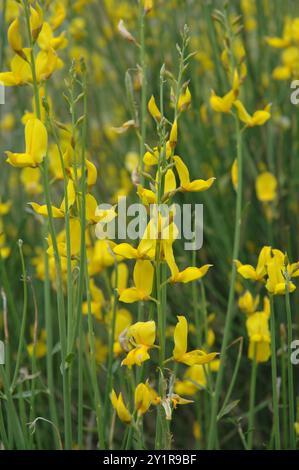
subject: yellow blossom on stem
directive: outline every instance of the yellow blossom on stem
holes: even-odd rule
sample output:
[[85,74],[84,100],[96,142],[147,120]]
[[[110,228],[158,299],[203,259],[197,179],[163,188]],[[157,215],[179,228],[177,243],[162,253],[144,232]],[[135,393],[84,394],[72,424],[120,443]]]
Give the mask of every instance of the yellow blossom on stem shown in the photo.
[[21,168],[26,167],[37,167],[43,160],[46,154],[47,150],[48,142],[48,138],[47,131],[44,125],[40,120],[36,119],[32,119],[27,122],[25,129],[25,142],[26,148],[25,153],[13,153],[9,151],[6,152],[7,160],[6,160],[10,165]]
[[183,316],[178,316],[178,322],[175,328],[174,333],[174,344],[173,357],[175,361],[183,363],[190,366],[197,364],[206,364],[212,361],[216,357],[218,353],[208,353],[208,354],[201,350],[194,350],[187,353],[187,346],[188,326],[186,318]]
[[239,308],[247,314],[249,315],[255,312],[257,307],[259,303],[259,296],[253,297],[253,296],[250,291],[246,290],[239,299],[238,302]]
[[134,403],[135,401],[135,408],[138,413],[139,416],[145,414],[148,410],[151,404],[151,394],[149,389],[147,385],[143,383],[139,383],[135,390]]
[[186,111],[189,107],[191,103],[192,98],[190,90],[188,86],[182,91],[182,92],[179,97],[178,104],[178,108],[179,112]]
[[247,127],[251,127],[260,126],[264,125],[271,117],[270,108],[271,110],[271,105],[269,104],[262,110],[257,111],[252,115],[249,114],[240,100],[234,101],[234,105],[237,109],[238,116],[241,121],[246,124]]
[[122,394],[121,392],[117,398],[116,392],[113,389],[110,396],[113,408],[115,409],[118,416],[120,420],[126,424],[130,424],[132,420],[132,417],[128,409],[125,405],[123,399]]
[[148,103],[148,110],[151,115],[155,120],[159,122],[161,120],[162,116],[160,111],[159,110],[155,100],[154,96],[152,95]]
[[127,340],[129,344],[134,347],[128,353],[126,357],[122,362],[122,365],[126,365],[130,368],[135,364],[139,366],[144,362],[150,358],[148,350],[154,346],[155,339],[156,335],[156,325],[154,321],[149,321],[145,322],[138,322],[132,325],[128,328],[127,335]]
[[258,258],[258,262],[256,268],[249,264],[243,265],[240,261],[236,260],[237,269],[238,273],[245,279],[250,279],[256,281],[261,281],[265,276],[267,272],[267,264],[271,258],[271,246],[264,246],[261,251]]
[[262,202],[270,202],[274,200],[277,196],[277,180],[275,176],[270,172],[264,171],[266,172],[261,173],[256,179],[256,194],[258,199]]
[[144,260],[138,260],[135,265],[133,275],[134,282],[135,286],[127,289],[123,290],[119,298],[119,300],[125,303],[132,303],[138,301],[143,301],[150,300],[150,296],[152,292],[153,284],[154,269],[150,261]]
[[19,18],[16,18],[11,24],[8,30],[7,37],[8,35],[8,42],[10,46],[16,53],[20,53],[22,52],[23,44],[22,37],[20,31],[20,25]]
[[179,156],[174,157],[175,166],[179,176],[180,182],[180,191],[185,192],[199,192],[208,190],[212,185],[216,179],[213,177],[207,180],[199,179],[190,181],[189,171],[187,167]]

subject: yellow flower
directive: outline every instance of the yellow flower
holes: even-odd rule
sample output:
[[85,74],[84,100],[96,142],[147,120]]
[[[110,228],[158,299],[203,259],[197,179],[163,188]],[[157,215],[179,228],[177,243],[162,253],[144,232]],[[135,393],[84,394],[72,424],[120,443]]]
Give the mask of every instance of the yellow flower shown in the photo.
[[147,385],[143,383],[139,383],[135,390],[135,395],[134,399],[135,403],[135,408],[138,413],[138,415],[142,415],[146,413],[148,410],[151,404],[151,394],[149,389]]
[[204,365],[196,364],[189,367],[184,374],[184,377],[182,381],[177,381],[175,384],[175,392],[180,395],[187,395],[192,396],[196,394],[200,390],[204,389],[206,386],[206,374],[204,369]]
[[149,223],[137,248],[132,247],[129,243],[122,243],[114,247],[114,253],[127,259],[152,260],[155,258],[156,246],[156,241],[153,236],[151,239],[151,224]]
[[37,359],[39,359],[45,356],[47,351],[46,340],[46,331],[42,329],[40,336],[39,340],[38,338],[35,344],[33,342],[27,345],[27,350],[30,357],[34,356],[32,355],[34,354]]
[[7,162],[11,165],[17,167],[37,167],[43,160],[45,156],[47,151],[48,139],[47,131],[44,125],[40,120],[36,119],[32,119],[27,122],[25,129],[25,140],[26,148],[25,153],[13,153],[9,151],[6,152],[7,158]]
[[127,424],[130,424],[132,420],[132,417],[128,409],[125,405],[123,399],[122,394],[121,392],[117,398],[116,392],[113,389],[112,392],[110,396],[113,408],[116,410],[118,416],[121,421]]
[[160,111],[159,110],[155,100],[154,96],[152,95],[148,103],[148,110],[151,115],[155,120],[159,122],[161,120],[162,116]]
[[[130,312],[128,310],[124,309],[118,309],[116,313],[115,333],[113,350],[115,355],[117,356],[123,352],[121,341],[121,337],[124,332],[130,326],[132,322],[132,316]],[[112,315],[109,315],[109,316],[108,320],[111,321]]]
[[256,180],[256,190],[257,198],[262,202],[269,202],[274,200],[277,196],[277,180],[275,176],[271,173],[269,172],[264,172],[259,175],[258,176]]
[[261,251],[258,258],[258,262],[256,268],[248,264],[244,266],[240,261],[236,261],[237,269],[238,272],[243,278],[258,281],[262,280],[265,276],[267,272],[267,264],[271,258],[271,247],[265,245]]
[[134,347],[128,353],[126,357],[122,362],[122,365],[126,365],[130,368],[135,364],[139,366],[144,362],[150,358],[148,350],[154,346],[155,339],[156,333],[156,326],[154,321],[148,321],[146,322],[138,322],[132,325],[128,328],[127,335],[127,341]]
[[53,3],[52,1],[51,4],[52,15],[50,18],[50,23],[53,30],[56,30],[62,24],[66,17],[66,10],[64,4],[60,1]]
[[146,14],[150,13],[153,8],[153,0],[144,0],[144,10],[145,14]]
[[238,302],[239,308],[247,314],[250,315],[255,312],[257,307],[259,303],[259,296],[253,297],[250,291],[246,290],[243,295],[239,298]]
[[48,50],[53,49],[55,50],[63,48],[67,46],[67,41],[65,37],[65,33],[61,33],[59,36],[55,37],[53,33],[52,29],[49,23],[45,22],[44,22],[38,38],[38,44],[41,50]]
[[8,132],[15,128],[16,121],[15,117],[13,113],[8,113],[6,114],[5,114],[0,122],[0,130],[6,132]]
[[235,159],[231,168],[231,177],[233,186],[235,190],[236,191],[237,191],[238,181],[238,166],[237,159]]
[[17,53],[21,52],[23,47],[23,43],[22,38],[20,31],[20,25],[19,18],[16,18],[11,24],[8,30],[7,37],[8,35],[8,42],[11,48]]
[[170,277],[170,282],[173,283],[186,283],[194,281],[200,279],[205,276],[209,269],[212,265],[207,264],[199,268],[197,267],[189,267],[180,272],[177,269],[177,273],[173,272],[171,279]]
[[216,95],[214,91],[212,90],[210,99],[210,103],[211,107],[215,112],[224,113],[228,113],[231,111],[232,107],[238,96],[239,92],[240,82],[239,77],[237,71],[234,72],[233,84],[232,89],[226,94],[222,97]]
[[107,356],[108,352],[108,348],[107,344],[104,344],[99,338],[95,338],[95,355],[96,363],[100,365],[105,363]]
[[121,293],[119,300],[125,303],[132,303],[138,301],[143,301],[150,300],[150,296],[153,288],[153,283],[154,269],[150,261],[144,260],[138,260],[135,265],[134,270],[133,277],[135,286],[127,289],[124,289]]
[[175,346],[173,352],[173,357],[175,361],[183,363],[190,366],[197,364],[206,364],[212,361],[217,355],[217,353],[208,353],[208,354],[201,350],[194,350],[187,353],[187,346],[188,326],[186,318],[183,316],[178,316],[178,322],[175,328],[174,333],[174,340]]
[[[267,271],[268,277],[266,287],[269,292],[274,295],[281,295],[285,294],[286,290],[286,273],[290,279],[292,277],[297,277],[299,274],[298,267],[297,263],[285,265],[285,257],[283,253],[279,250],[273,250],[273,256],[267,265]],[[288,285],[289,292],[293,292],[297,287],[289,280]]]
[[179,156],[174,157],[175,166],[179,176],[180,182],[180,191],[185,192],[199,192],[208,190],[212,185],[216,179],[213,177],[206,180],[199,179],[190,181],[189,171],[187,167]]
[[175,120],[172,126],[169,139],[170,146],[173,150],[176,147],[178,139],[178,131],[177,120]]
[[[71,208],[75,202],[76,196],[74,184],[72,180],[69,180],[67,188],[68,200],[68,208]],[[65,199],[66,198],[64,198],[59,208],[54,206],[51,206],[52,210],[52,216],[55,218],[64,218],[66,212]],[[37,214],[42,215],[48,217],[48,209],[47,205],[40,205],[36,203],[32,202],[30,203],[29,203],[33,209]]]
[[248,352],[248,356],[252,361],[255,357],[257,362],[267,362],[271,354],[271,350],[270,346],[271,340],[269,326],[268,324],[269,320],[269,311],[263,311],[261,312],[257,312],[249,316],[246,322],[246,325],[250,342]]
[[187,86],[180,95],[179,97],[178,104],[178,109],[180,112],[184,111],[188,109],[191,103],[192,97],[191,98],[191,93],[188,86]]
[[[96,285],[93,279],[90,279],[89,283],[89,287],[92,301],[91,299],[90,305],[92,314],[99,321],[103,319],[102,312],[102,308],[105,302],[105,299],[102,290],[98,287]],[[89,314],[88,313],[88,303],[87,301],[83,303],[82,308],[82,313],[85,315]]]
[[[0,81],[6,86],[15,86],[22,85],[31,81],[32,81],[32,73],[31,69],[30,64],[19,55],[15,55],[12,59],[10,65],[10,71],[0,73]],[[23,51],[27,57],[28,53],[28,49]]]
[[239,119],[243,122],[249,127],[260,126],[264,125],[271,117],[271,115],[270,111],[271,105],[270,104],[265,107],[264,110],[260,110],[255,112],[252,116],[247,112],[244,106],[240,100],[234,101],[234,105],[237,109]]
[[34,9],[31,5],[30,10],[30,23],[31,33],[34,40],[34,41],[37,39],[42,28],[43,22],[43,12],[40,6],[39,6],[37,2],[35,7]]
[[8,214],[12,206],[12,201],[8,201],[4,203],[0,202],[0,216],[2,216]]

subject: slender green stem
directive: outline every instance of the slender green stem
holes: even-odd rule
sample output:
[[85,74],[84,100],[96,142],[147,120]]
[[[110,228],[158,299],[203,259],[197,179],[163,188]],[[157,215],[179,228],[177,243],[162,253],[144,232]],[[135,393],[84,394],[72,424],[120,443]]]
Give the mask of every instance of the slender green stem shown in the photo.
[[23,241],[19,240],[18,244],[21,261],[22,268],[23,294],[23,309],[21,327],[19,337],[19,343],[16,362],[15,369],[11,386],[11,390],[13,391],[16,385],[18,377],[20,366],[22,354],[23,350],[25,346],[25,333],[27,318],[28,297],[27,280],[27,276],[24,258],[22,249]]
[[272,380],[272,387],[273,409],[273,421],[274,433],[275,449],[280,451],[280,438],[279,415],[279,405],[277,385],[277,372],[276,349],[276,340],[275,321],[275,317],[274,302],[273,295],[271,295],[270,298],[271,313],[270,318],[271,340],[271,358]]
[[239,122],[237,117],[235,115],[236,128],[237,150],[238,179],[236,205],[235,226],[234,243],[232,261],[232,267],[230,283],[229,296],[227,309],[222,343],[220,356],[221,358],[220,365],[217,377],[215,389],[212,400],[212,405],[208,444],[208,448],[211,449],[215,446],[215,440],[217,424],[217,417],[219,401],[223,383],[226,360],[227,348],[231,333],[231,327],[234,311],[235,285],[236,277],[236,269],[235,260],[238,259],[240,246],[241,224],[242,207],[243,171],[242,138]]
[[283,439],[283,448],[288,449],[289,442],[288,429],[288,410],[287,387],[287,368],[286,364],[287,356],[286,352],[285,329],[284,324],[281,324],[280,332],[281,342],[281,365],[282,399],[282,417]]
[[296,439],[294,426],[295,420],[295,415],[294,408],[295,404],[294,397],[294,389],[293,366],[291,361],[292,343],[292,320],[290,300],[289,285],[288,280],[286,283],[286,288],[285,301],[287,316],[287,361],[288,383],[288,394],[289,424],[290,446],[291,449],[296,449]]
[[[43,179],[44,192],[46,201],[48,215],[49,227],[51,237],[53,246],[56,270],[57,301],[58,305],[58,316],[60,336],[62,365],[61,365],[63,380],[64,413],[65,433],[65,442],[66,448],[71,449],[72,444],[71,406],[69,392],[69,378],[66,370],[65,363],[67,349],[66,338],[67,338],[66,333],[65,314],[60,257],[56,235],[54,227],[50,193],[48,169],[48,156],[46,156],[41,166],[41,171]],[[30,63],[32,72],[35,104],[37,117],[41,118],[40,100],[36,73],[35,60],[33,48],[34,44],[31,32],[30,23],[30,13],[28,0],[24,0],[23,2],[26,20],[27,30],[31,53],[31,59]]]
[[7,4],[7,0],[3,0],[2,11],[2,17],[1,32],[1,36],[0,55],[0,71],[2,71],[4,61],[5,41],[5,26],[6,18]]
[[[104,405],[104,422],[108,424],[110,421],[109,411],[110,409],[109,403],[110,399],[110,394],[112,390],[113,378],[112,370],[114,353],[113,349],[114,343],[116,322],[116,318],[118,301],[118,293],[117,289],[118,283],[118,267],[116,262],[115,264],[115,286],[113,302],[112,316],[111,325],[109,325],[109,335],[108,354],[107,377]],[[109,429],[109,426],[106,427]]]
[[251,450],[253,445],[254,428],[255,408],[256,383],[257,375],[257,371],[256,348],[256,343],[254,346],[254,356],[252,362],[251,374],[250,385],[249,411],[248,428],[248,437],[247,446],[248,450]]
[[145,141],[146,137],[146,124],[147,94],[147,75],[145,55],[145,15],[143,2],[140,2],[139,13],[140,44],[140,64],[142,72],[141,100],[140,119],[141,132],[140,139],[140,164],[141,180],[141,184],[143,184],[143,178],[142,174],[144,167],[143,158]]
[[87,80],[85,66],[84,64],[83,78],[84,108],[84,118],[82,134],[81,177],[81,226],[81,248],[82,250],[80,255],[82,259],[83,271],[85,279],[88,310],[88,332],[91,366],[91,377],[94,396],[94,403],[96,415],[97,429],[100,449],[104,449],[105,445],[104,422],[103,418],[102,401],[97,380],[96,360],[95,337],[91,305],[91,296],[90,291],[87,258],[87,253],[85,241],[86,221],[86,192],[87,188],[86,173],[86,165],[85,154],[87,138]]

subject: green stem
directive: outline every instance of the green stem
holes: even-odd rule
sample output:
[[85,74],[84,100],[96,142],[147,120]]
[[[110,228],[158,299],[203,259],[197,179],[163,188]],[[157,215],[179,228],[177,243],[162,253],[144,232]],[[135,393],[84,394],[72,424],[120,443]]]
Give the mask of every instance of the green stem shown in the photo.
[[16,362],[15,369],[11,386],[11,390],[13,391],[16,385],[17,380],[20,367],[21,360],[23,348],[25,347],[25,333],[27,317],[28,296],[27,283],[27,276],[22,247],[23,241],[19,239],[18,244],[21,261],[22,268],[23,288],[23,309],[21,326],[19,338],[19,342]]
[[289,436],[288,435],[288,411],[287,404],[288,406],[287,397],[287,381],[286,360],[287,358],[284,325],[282,323],[281,328],[281,334],[280,332],[281,340],[281,368],[282,390],[282,416],[283,438],[283,448],[288,449]]
[[215,440],[217,429],[217,415],[220,396],[223,383],[225,366],[228,342],[229,342],[231,331],[231,327],[234,311],[235,284],[236,278],[236,267],[235,260],[238,259],[240,246],[241,223],[242,207],[243,170],[242,140],[242,136],[238,119],[235,115],[236,128],[237,146],[238,183],[237,190],[235,224],[234,245],[233,249],[231,278],[230,283],[229,296],[227,309],[220,357],[221,357],[220,365],[217,377],[215,389],[212,400],[212,405],[208,444],[208,448],[211,449],[215,446]]
[[147,96],[147,81],[146,72],[145,49],[145,18],[144,7],[143,2],[140,2],[139,20],[140,38],[140,64],[142,71],[141,103],[140,124],[141,128],[140,143],[140,161],[141,183],[143,186],[144,178],[142,174],[144,167],[143,158],[145,141],[146,137],[146,116],[147,104],[146,100]]
[[[41,170],[48,215],[49,227],[51,237],[53,246],[56,270],[57,301],[58,307],[58,317],[60,336],[62,365],[61,365],[63,380],[64,421],[65,425],[65,444],[67,449],[72,448],[72,435],[71,412],[71,406],[69,392],[69,378],[66,370],[65,363],[67,349],[66,338],[65,312],[62,279],[61,266],[56,235],[54,227],[50,193],[48,169],[48,156],[47,154],[41,166]],[[31,65],[36,111],[38,119],[41,119],[40,101],[39,96],[38,85],[36,75],[35,61],[33,49],[34,44],[31,32],[30,23],[30,13],[28,0],[24,0],[23,2],[26,20],[28,37],[31,50]]]
[[270,296],[271,313],[270,318],[271,340],[271,358],[272,380],[272,386],[273,408],[273,423],[274,431],[275,449],[280,451],[280,439],[279,416],[279,407],[277,385],[277,374],[276,351],[276,346],[275,323],[275,316],[273,295]]
[[292,343],[292,319],[290,301],[289,284],[286,280],[286,290],[285,301],[287,316],[287,361],[288,383],[289,419],[290,448],[294,450],[296,449],[296,439],[294,426],[295,420],[294,405],[295,407],[294,394],[294,389],[293,366],[291,361]]
[[254,346],[254,357],[252,361],[251,375],[250,388],[249,411],[248,430],[248,439],[247,446],[248,450],[252,450],[253,441],[254,429],[255,407],[256,382],[257,376],[257,371],[256,348],[256,343]]

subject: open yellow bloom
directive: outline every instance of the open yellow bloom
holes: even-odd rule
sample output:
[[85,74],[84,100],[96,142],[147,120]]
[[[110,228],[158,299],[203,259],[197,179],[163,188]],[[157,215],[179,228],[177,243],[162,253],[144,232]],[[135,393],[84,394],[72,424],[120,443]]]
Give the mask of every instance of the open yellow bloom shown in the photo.
[[266,171],[266,172],[261,173],[256,179],[256,190],[257,198],[262,202],[269,202],[274,200],[277,196],[277,180],[275,176],[271,173]]
[[234,101],[234,105],[237,109],[239,119],[249,127],[261,126],[265,124],[271,117],[271,115],[270,111],[271,105],[269,104],[262,110],[257,111],[252,115],[249,114],[240,100]]
[[179,190],[183,192],[199,192],[208,190],[212,185],[216,179],[213,177],[206,180],[199,179],[190,181],[189,171],[187,167],[179,156],[174,157],[175,166],[179,176],[180,182],[180,186]]
[[44,125],[40,120],[36,119],[32,119],[27,122],[25,129],[25,140],[26,148],[25,153],[13,153],[9,151],[6,152],[7,159],[6,161],[12,166],[21,168],[26,167],[37,167],[43,160],[45,156],[47,151],[48,139],[47,131]]
[[[76,196],[74,184],[72,180],[69,180],[67,188],[68,202],[68,206],[69,210],[72,207],[75,202]],[[52,214],[53,218],[64,218],[66,211],[65,198],[64,198],[59,208],[54,206],[51,206],[52,210]],[[42,215],[48,217],[48,209],[47,205],[40,205],[36,203],[32,202],[30,204],[35,212],[40,215]]]
[[232,107],[238,96],[239,92],[240,83],[239,76],[237,71],[235,71],[234,74],[232,89],[226,94],[222,97],[216,95],[214,91],[212,90],[210,99],[210,103],[211,107],[215,112],[224,113],[228,113],[231,111]]
[[175,274],[174,272],[171,278],[170,277],[170,282],[173,283],[186,283],[194,281],[200,279],[205,276],[209,269],[212,265],[207,264],[199,268],[197,267],[189,267],[180,272],[179,273],[179,269]]
[[120,420],[126,424],[130,424],[132,420],[132,417],[128,409],[125,405],[123,399],[122,394],[121,392],[117,398],[116,392],[113,389],[110,396],[113,408],[115,409],[118,416]]
[[188,326],[186,318],[183,316],[178,316],[178,322],[175,328],[174,335],[174,340],[175,346],[173,352],[173,357],[175,361],[183,363],[190,366],[197,364],[206,364],[212,361],[217,355],[217,353],[208,353],[208,354],[201,350],[194,350],[187,353],[187,346]]
[[261,251],[258,258],[258,262],[256,268],[248,264],[244,266],[240,261],[236,261],[237,269],[238,272],[243,278],[258,281],[262,280],[265,276],[267,272],[267,264],[271,258],[271,247],[265,245]]
[[53,49],[55,50],[63,48],[67,46],[67,41],[65,37],[65,33],[61,33],[59,36],[55,37],[53,33],[52,29],[49,23],[45,22],[44,23],[38,38],[38,43],[39,47],[43,50],[48,50]]
[[151,237],[151,223],[149,223],[146,228],[142,238],[137,248],[132,247],[129,243],[123,243],[116,245],[114,249],[114,253],[127,259],[153,260],[155,258],[156,246],[156,239]]
[[122,362],[122,365],[126,365],[130,368],[135,364],[139,366],[144,362],[150,358],[148,350],[154,346],[155,339],[156,335],[156,325],[154,321],[149,321],[145,322],[138,322],[130,326],[127,332],[127,342],[134,347],[128,353],[126,357]]
[[143,301],[150,300],[150,296],[153,288],[153,283],[154,269],[150,261],[144,260],[138,260],[135,265],[133,275],[135,286],[127,289],[124,289],[121,293],[119,300],[125,303],[132,303],[138,301]]
[[[268,277],[266,287],[269,292],[274,295],[284,295],[286,291],[287,286],[286,279],[286,273],[289,278],[299,276],[298,263],[296,263],[285,265],[285,255],[279,250],[273,250],[273,256],[267,265],[267,271]],[[288,285],[289,292],[293,292],[296,288],[293,282],[289,280]]]

